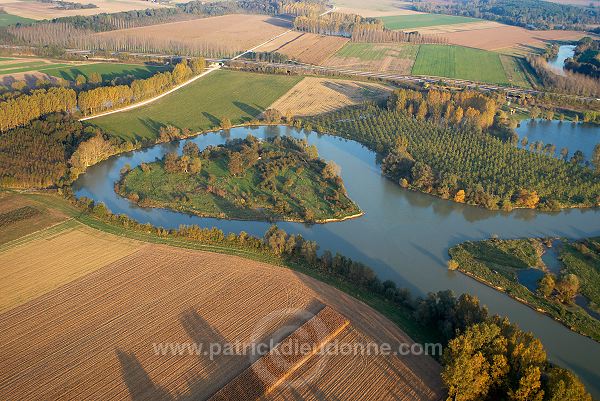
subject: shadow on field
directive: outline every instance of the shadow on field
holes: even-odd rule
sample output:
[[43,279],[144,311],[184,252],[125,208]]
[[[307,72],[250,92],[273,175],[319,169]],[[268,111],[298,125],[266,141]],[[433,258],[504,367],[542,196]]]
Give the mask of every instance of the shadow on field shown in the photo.
[[[253,371],[245,370],[261,356],[251,352],[235,354],[223,347],[223,352],[211,357],[208,351],[212,344],[235,344],[236,340],[249,342],[246,338],[228,339],[194,309],[187,309],[179,316],[179,322],[189,338],[184,344],[192,343],[203,346],[189,353],[189,348],[178,348],[176,352],[171,348],[163,348],[163,353],[153,348],[146,352],[154,353],[149,358],[163,376],[175,372],[166,370],[173,366],[176,374],[179,365],[189,366],[182,376],[185,380],[187,387],[186,391],[173,394],[153,381],[148,371],[144,367],[138,357],[132,352],[127,352],[120,349],[114,350],[121,367],[121,375],[133,401],[180,401],[207,400],[221,390],[220,399],[230,399],[229,395],[243,395],[248,392],[263,394],[266,389],[262,379]],[[253,339],[256,343],[277,344],[290,335],[308,320],[305,313],[291,313],[279,327],[273,332],[266,333],[260,338]],[[319,301],[315,299],[303,309],[314,316],[325,306]],[[188,358],[197,358],[190,363]]]
[[239,101],[234,101],[233,104],[245,113],[253,117],[255,117],[259,115],[262,111],[260,109]]

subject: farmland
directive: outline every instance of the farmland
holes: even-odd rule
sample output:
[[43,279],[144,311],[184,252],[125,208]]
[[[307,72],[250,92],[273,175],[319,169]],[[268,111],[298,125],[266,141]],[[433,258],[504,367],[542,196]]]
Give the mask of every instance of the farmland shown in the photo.
[[387,98],[391,89],[383,85],[370,82],[353,81],[312,77],[306,77],[270,106],[285,114],[289,111],[294,115],[299,116],[306,116],[324,113],[332,111],[348,106],[359,104],[365,101],[373,101],[377,102]]
[[349,39],[333,36],[328,36],[292,31],[256,49],[257,52],[277,52],[304,63],[318,64],[325,60],[345,45]]
[[19,16],[0,12],[0,27],[5,27],[11,25],[13,25],[19,23],[25,24],[26,23],[34,22],[34,20],[28,18],[24,18]]
[[62,223],[17,239],[0,246],[0,264],[3,268],[0,274],[0,311],[4,311],[36,298],[62,285],[85,275],[135,251],[142,243],[126,240],[115,241],[112,236],[93,230],[70,219]]
[[193,131],[200,131],[220,127],[222,117],[228,117],[233,124],[240,124],[254,119],[303,78],[302,77],[266,75],[229,71],[217,71],[151,104],[130,111],[108,115],[90,121],[117,136],[129,139],[136,138],[157,138],[160,126],[168,124],[181,128],[187,128]]
[[501,51],[505,53],[512,53],[523,54],[533,50],[545,48],[549,41],[572,40],[577,40],[586,35],[581,32],[556,30],[552,31],[532,31],[519,27],[497,24],[498,26],[475,30],[469,30],[444,34],[451,44],[464,46],[487,50],[492,50]]
[[[0,193],[0,245],[42,229],[46,228],[65,220],[67,216],[58,210],[49,208],[42,204],[13,193]],[[27,209],[27,213],[22,212]]]
[[382,44],[360,43],[347,43],[345,46],[327,60],[324,65],[329,66],[383,72],[392,72],[400,74],[410,74],[412,69],[413,64],[418,52],[419,46],[410,44]]
[[498,54],[481,50],[456,46],[434,45],[421,45],[412,70],[413,75],[427,75],[462,79],[499,84],[504,84],[508,83],[507,77]]
[[443,25],[462,24],[481,21],[479,19],[437,14],[416,14],[414,15],[408,15],[386,16],[381,17],[386,28],[393,30],[415,30],[419,28]]
[[[252,360],[246,356],[217,355],[212,361],[204,354],[171,355],[154,352],[153,343],[204,343],[247,342],[258,333],[264,341],[275,335],[275,330],[285,325],[289,331],[302,323],[300,311],[316,313],[326,305],[347,317],[351,316],[350,325],[338,337],[349,344],[366,343],[372,340],[389,342],[394,347],[410,339],[387,320],[362,303],[314,279],[292,271],[236,257],[149,244],[83,277],[0,315],[3,358],[0,362],[0,398],[7,398],[150,399],[166,398],[183,399],[206,399],[246,369]],[[337,357],[323,360],[328,374],[320,379],[330,398],[363,399],[360,393],[373,394],[373,400],[384,394],[412,394],[414,398],[435,400],[441,398],[440,367],[430,357],[418,356],[400,359],[394,356],[365,356],[355,359]],[[310,366],[320,361],[312,357],[295,371],[294,376],[302,381],[310,379]],[[346,371],[336,368],[341,367],[355,373],[353,382],[346,381]],[[276,391],[266,398],[277,399]],[[64,344],[69,344],[69,351],[65,353]],[[277,391],[294,391],[281,387]],[[297,312],[281,310],[288,307]]]
[[[155,25],[100,33],[95,36],[104,42],[133,43],[138,47],[145,46],[152,49],[164,49],[165,52],[174,51],[179,47],[194,50],[202,51],[207,49],[225,55],[231,55],[258,45],[291,28],[290,21],[262,15],[241,15],[235,14]],[[165,35],[166,31],[170,35]]]
[[125,11],[164,7],[163,5],[149,1],[137,0],[71,0],[69,1],[82,3],[86,4],[91,3],[97,5],[97,8],[92,8],[72,10],[59,9],[51,3],[46,3],[34,1],[20,0],[0,0],[0,7],[5,9],[7,13],[34,20],[39,20],[78,15],[91,15],[103,13],[112,13],[121,11]]
[[81,63],[66,63],[43,59],[12,59],[10,60],[0,60],[0,77],[6,78],[11,77],[18,79],[30,76],[63,78],[69,81],[74,81],[77,76],[81,74],[89,80],[91,73],[99,73],[104,81],[109,81],[120,76],[131,75],[137,78],[146,78],[166,68],[162,66],[156,66],[137,64],[106,63],[104,62],[83,64]]

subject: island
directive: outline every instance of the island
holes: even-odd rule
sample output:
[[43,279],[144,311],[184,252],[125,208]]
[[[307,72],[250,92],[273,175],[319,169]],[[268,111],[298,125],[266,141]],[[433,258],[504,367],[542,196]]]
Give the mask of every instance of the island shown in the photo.
[[143,163],[134,169],[124,168],[121,172],[121,178],[115,185],[116,192],[143,207],[160,207],[189,213],[204,217],[215,217],[227,219],[304,222],[309,223],[326,223],[360,216],[362,212],[348,196],[336,164],[320,160],[316,147],[304,141],[288,137],[276,137],[262,140],[249,135],[244,139],[229,140],[225,145],[207,147],[202,152],[194,142],[186,142],[181,156],[174,152],[166,154],[163,159],[152,163]]
[[600,342],[600,236],[576,240],[553,238],[492,239],[480,241],[468,241],[449,248],[451,258],[447,266],[452,270],[457,270],[508,295],[538,311],[546,314],[559,321],[574,331]]

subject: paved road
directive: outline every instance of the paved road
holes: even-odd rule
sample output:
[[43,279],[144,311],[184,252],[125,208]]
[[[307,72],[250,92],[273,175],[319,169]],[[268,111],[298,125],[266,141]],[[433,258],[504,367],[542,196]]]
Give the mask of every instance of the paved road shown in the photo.
[[[486,91],[502,91],[510,95],[535,95],[549,93],[532,89],[512,87],[508,87],[482,83],[466,80],[432,76],[422,76],[406,75],[356,70],[339,67],[327,67],[309,64],[297,63],[275,63],[251,61],[244,60],[244,62],[260,66],[281,68],[286,69],[310,69],[318,71],[339,73],[347,76],[377,78],[395,81],[412,82],[421,84],[426,83],[434,84],[442,81],[447,85],[481,90]],[[555,93],[560,96],[575,98],[588,101],[600,101],[597,98],[574,95],[561,94]],[[225,62],[228,60],[220,60]]]
[[[202,73],[181,84],[176,86],[165,92],[152,98],[121,108],[101,113],[91,116],[89,116],[79,119],[79,121],[84,121],[112,114],[130,110],[152,103],[161,98],[170,94],[192,83],[198,79],[207,75],[217,70],[221,69],[223,60],[207,60],[210,61],[214,61],[213,65]],[[262,46],[267,44],[294,30],[290,29],[277,35],[262,43],[237,55],[229,60],[235,60],[250,52],[252,52]],[[320,15],[324,15],[334,11],[337,7],[332,7]]]

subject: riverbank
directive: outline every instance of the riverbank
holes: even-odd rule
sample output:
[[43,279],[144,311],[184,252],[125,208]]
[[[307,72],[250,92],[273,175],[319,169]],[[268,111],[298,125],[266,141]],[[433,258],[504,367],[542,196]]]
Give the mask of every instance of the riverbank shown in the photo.
[[[542,313],[559,322],[573,331],[600,342],[600,321],[592,317],[582,308],[574,303],[567,305],[559,301],[553,289],[549,290],[547,297],[531,291],[519,282],[517,272],[534,267],[544,271],[543,264],[540,258],[541,254],[533,255],[531,250],[525,245],[534,239],[508,240],[491,239],[482,241],[463,243],[450,248],[449,253],[451,257],[450,268],[458,271],[524,304],[537,312]],[[506,244],[511,244],[507,248]]]
[[186,142],[181,156],[176,152],[168,152],[161,161],[143,164],[130,169],[123,169],[121,176],[114,189],[117,193],[142,207],[159,207],[199,216],[226,219],[270,221],[285,221],[307,223],[342,221],[362,214],[361,210],[348,196],[335,164],[321,160],[315,147],[288,136],[258,139],[249,134],[246,138],[228,141],[222,145],[208,147],[202,150],[192,142]]

